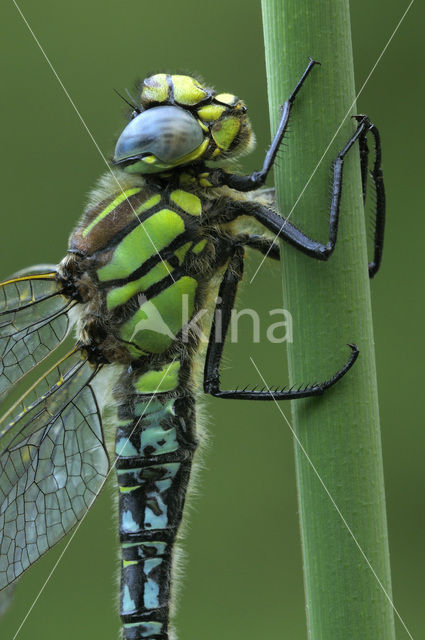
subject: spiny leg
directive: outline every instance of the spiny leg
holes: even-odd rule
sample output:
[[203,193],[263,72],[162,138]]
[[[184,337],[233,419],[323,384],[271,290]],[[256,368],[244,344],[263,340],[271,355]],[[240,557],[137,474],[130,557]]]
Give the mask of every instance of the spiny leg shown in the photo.
[[268,207],[254,201],[238,201],[232,200],[227,207],[228,212],[227,219],[234,219],[241,215],[245,215],[253,217],[276,235],[309,256],[321,260],[327,260],[334,250],[337,237],[342,189],[343,168],[345,157],[356,141],[371,131],[375,137],[377,149],[376,158],[372,176],[376,185],[378,201],[377,207],[374,260],[369,268],[371,277],[376,273],[382,253],[385,212],[385,200],[380,159],[379,134],[375,126],[370,123],[366,116],[362,116],[357,129],[340,152],[334,162],[332,196],[329,215],[329,233],[328,242],[324,244],[312,239],[301,231],[287,219]]
[[287,128],[292,107],[297,95],[314,66],[321,63],[309,57],[309,63],[290,96],[285,102],[281,110],[281,115],[278,127],[270,146],[266,154],[262,169],[246,176],[242,176],[235,174],[231,174],[219,169],[214,172],[216,180],[221,184],[225,184],[230,187],[242,191],[250,191],[261,187],[265,182],[268,174],[273,165]]
[[[369,152],[369,148],[367,142],[367,130],[359,137],[359,144],[360,166],[362,188],[363,204],[365,206],[367,191],[368,166]],[[353,116],[353,118],[357,119],[357,116]]]
[[265,237],[261,235],[247,235],[241,234],[236,236],[237,242],[254,250],[258,251],[267,257],[276,260],[280,260],[280,250],[279,245],[269,238]]
[[[359,353],[356,345],[349,345],[352,351],[351,355],[346,363],[330,380],[320,383],[295,389],[275,389],[271,391],[257,390],[220,390],[220,376],[219,372],[225,341],[238,286],[243,276],[243,269],[244,249],[240,244],[236,244],[219,289],[219,296],[215,311],[209,339],[204,372],[204,392],[220,398],[251,400],[281,400],[302,398],[320,395],[344,376],[354,363]],[[217,336],[217,319],[220,313],[220,335]]]
[[[375,160],[371,176],[375,185],[377,199],[375,217],[374,252],[373,260],[368,264],[369,276],[373,277],[379,269],[382,258],[385,221],[385,194],[381,164],[381,147],[379,131],[365,116],[353,116],[360,122],[357,130],[337,157],[334,163],[332,197],[329,226],[329,242],[325,245],[312,240],[283,218],[275,214],[271,215],[265,207],[253,215],[268,228],[308,255],[326,261],[335,247],[342,186],[342,174],[345,155],[357,139],[359,140],[363,202],[366,197],[366,185],[368,169],[368,149],[366,137],[369,132],[373,134],[375,145]],[[249,191],[257,189],[263,185],[274,162],[288,125],[291,109],[296,96],[312,69],[318,62],[310,58],[310,62],[291,95],[283,105],[279,125],[266,156],[261,170],[245,176],[228,173],[222,169],[212,171],[210,176],[215,186],[225,185],[240,191]],[[258,204],[257,209],[262,206]]]
[[[382,259],[385,225],[385,210],[386,206],[385,191],[382,168],[382,153],[380,136],[377,127],[372,123],[366,119],[368,123],[368,129],[359,137],[360,150],[363,196],[364,203],[366,198],[366,185],[368,170],[368,149],[366,137],[369,132],[373,135],[374,140],[375,156],[373,167],[370,173],[372,179],[375,187],[376,195],[375,224],[374,239],[374,253],[372,261],[368,265],[370,279],[376,274],[379,269]],[[365,119],[365,115],[353,116],[360,122]]]

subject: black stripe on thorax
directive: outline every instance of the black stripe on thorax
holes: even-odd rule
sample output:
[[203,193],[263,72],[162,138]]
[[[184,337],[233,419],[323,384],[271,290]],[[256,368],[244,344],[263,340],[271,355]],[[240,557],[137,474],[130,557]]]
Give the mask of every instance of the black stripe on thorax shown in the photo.
[[152,285],[147,289],[143,292],[143,296],[148,300],[152,299],[160,293],[168,288],[183,276],[186,273],[181,269],[176,269],[162,279]]
[[[121,286],[138,279],[145,275],[161,261],[165,261],[174,255],[174,251],[193,239],[191,235],[191,230],[186,230],[178,236],[166,247],[149,258],[138,268],[125,278],[99,282],[99,287],[106,288]],[[174,277],[174,272],[172,272]]]

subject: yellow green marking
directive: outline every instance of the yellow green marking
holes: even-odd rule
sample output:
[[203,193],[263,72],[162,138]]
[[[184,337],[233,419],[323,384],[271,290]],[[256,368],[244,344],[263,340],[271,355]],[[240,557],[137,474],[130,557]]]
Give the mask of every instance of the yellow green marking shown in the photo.
[[234,95],[229,93],[222,93],[215,96],[215,100],[222,103],[226,104],[230,106],[234,106],[237,102],[238,100],[237,96]]
[[204,239],[194,245],[193,250],[192,248],[193,253],[197,254],[201,252],[204,248],[208,240]]
[[208,96],[208,92],[192,77],[183,75],[172,75],[171,77],[173,82],[174,98],[178,103],[186,105],[194,105],[203,100]]
[[135,194],[141,191],[141,187],[133,187],[135,188],[128,189],[119,194],[105,209],[101,211],[91,223],[86,227],[82,233],[82,237],[86,237],[95,226],[110,213],[123,202],[130,197]]
[[178,376],[180,369],[180,361],[176,361],[168,365],[164,366],[162,369],[149,371],[138,378],[134,384],[135,389],[140,393],[159,393],[174,390],[178,385]]
[[126,567],[139,564],[137,560],[123,560],[123,566]]
[[122,325],[120,335],[123,340],[134,343],[139,348],[152,353],[162,353],[171,345],[177,333],[183,328],[183,324],[189,320],[193,313],[195,293],[197,286],[197,282],[193,277],[183,276],[156,296],[145,302],[133,316]]
[[186,212],[192,215],[199,216],[202,212],[202,204],[200,198],[193,194],[183,190],[179,189],[171,192],[170,196],[170,200],[176,204]]
[[150,198],[143,203],[136,209],[136,213],[138,214],[143,213],[148,210],[150,209],[160,202],[161,198],[160,194],[155,194]]
[[120,287],[116,287],[108,292],[106,298],[107,304],[107,308],[111,310],[125,303],[133,296],[146,290],[150,287],[169,275],[173,270],[170,264],[166,261],[161,261],[156,265],[144,276],[136,280],[130,282]]
[[162,209],[154,214],[133,230],[124,238],[116,248],[111,259],[108,264],[98,269],[97,274],[100,281],[126,278],[149,258],[166,247],[179,235],[185,231],[184,223],[181,217],[173,211],[168,209]]
[[175,256],[178,258],[179,262],[180,266],[181,265],[187,252],[193,243],[191,242],[187,242],[189,243],[186,243],[182,246],[174,251]]
[[228,149],[234,140],[239,131],[240,127],[240,120],[235,117],[228,117],[218,122],[212,129],[212,135],[214,140],[219,147],[226,150]]
[[199,117],[203,120],[209,122],[217,120],[221,117],[226,110],[226,106],[210,104],[202,107],[197,111]]
[[141,96],[142,102],[163,102],[168,98],[169,88],[166,74],[157,74],[152,76],[145,80]]

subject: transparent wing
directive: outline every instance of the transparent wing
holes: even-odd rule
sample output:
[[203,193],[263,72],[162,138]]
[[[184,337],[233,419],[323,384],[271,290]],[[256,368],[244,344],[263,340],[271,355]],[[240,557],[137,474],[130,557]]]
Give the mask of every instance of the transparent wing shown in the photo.
[[72,324],[68,313],[75,302],[61,294],[61,287],[57,280],[55,267],[50,271],[39,272],[44,267],[33,267],[0,284],[0,395],[5,394],[28,372],[47,357],[65,338]]
[[56,365],[49,370],[33,388],[37,395],[54,379],[54,384],[30,404],[26,404],[29,394],[25,394],[0,420],[0,589],[6,587],[68,532],[89,508],[107,476],[109,462],[104,442],[99,407],[92,384],[101,367],[90,364],[77,346]]

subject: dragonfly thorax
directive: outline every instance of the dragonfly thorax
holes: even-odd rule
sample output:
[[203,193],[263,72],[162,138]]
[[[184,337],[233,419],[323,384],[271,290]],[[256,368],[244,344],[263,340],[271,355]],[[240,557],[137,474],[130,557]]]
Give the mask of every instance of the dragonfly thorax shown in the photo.
[[95,206],[88,209],[70,239],[69,253],[60,266],[64,281],[72,284],[83,304],[79,320],[79,338],[84,345],[96,345],[108,362],[127,363],[142,358],[165,357],[176,350],[183,351],[194,347],[197,339],[190,326],[192,319],[205,304],[205,299],[211,288],[215,274],[228,257],[216,251],[210,228],[210,216],[215,214],[210,201],[196,185],[182,185],[175,181],[166,190],[158,179],[133,179],[133,185],[102,200]]

